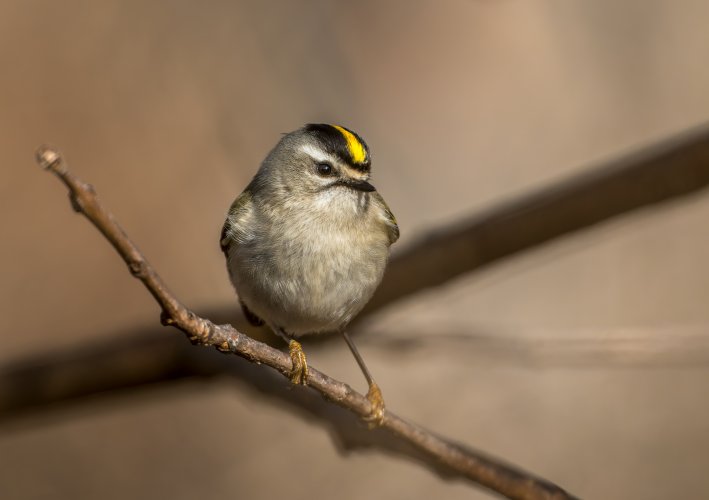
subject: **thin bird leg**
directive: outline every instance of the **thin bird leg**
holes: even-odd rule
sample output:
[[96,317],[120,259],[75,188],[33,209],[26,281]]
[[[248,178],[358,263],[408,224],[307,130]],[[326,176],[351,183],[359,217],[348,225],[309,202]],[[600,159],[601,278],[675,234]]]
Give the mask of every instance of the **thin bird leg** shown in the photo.
[[291,338],[280,328],[273,328],[274,332],[289,344],[289,352],[292,362],[292,367],[290,375],[291,382],[295,384],[307,385],[308,371],[306,356],[299,342]]
[[378,385],[375,381],[358,351],[355,345],[346,331],[341,332],[348,346],[356,360],[369,385],[367,396],[368,401],[370,402],[371,408],[370,415],[364,419],[370,424],[370,427],[376,427],[382,424],[384,414],[385,406],[382,394]]

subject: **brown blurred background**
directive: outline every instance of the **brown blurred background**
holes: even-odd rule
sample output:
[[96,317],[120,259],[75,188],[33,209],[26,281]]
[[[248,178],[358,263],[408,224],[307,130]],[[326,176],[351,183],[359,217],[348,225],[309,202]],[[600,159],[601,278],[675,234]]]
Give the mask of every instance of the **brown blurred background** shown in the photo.
[[[228,311],[237,306],[216,240],[226,211],[280,135],[307,122],[338,122],[362,133],[374,155],[374,180],[400,221],[403,249],[425,230],[443,226],[680,133],[709,119],[709,4],[701,1],[633,1],[269,2],[35,1],[0,1],[0,163],[4,177],[0,185],[0,300],[2,315],[0,366],[13,366],[41,355],[49,359],[155,329],[165,337],[176,333],[157,329],[158,309],[94,228],[71,212],[62,186],[32,162],[35,148],[46,141],[62,149],[75,173],[95,185],[99,194],[179,297],[197,311]],[[557,240],[382,309],[359,326],[358,343],[392,410],[443,434],[495,454],[553,480],[584,498],[701,498],[709,494],[709,306],[709,195],[702,192],[619,218]],[[84,498],[365,498],[471,498],[469,484],[445,480],[398,454],[365,449],[347,452],[322,422],[254,389],[247,377],[266,375],[263,369],[241,378],[187,379],[34,411],[0,422],[0,496],[5,499]],[[367,387],[343,342],[306,342],[312,365],[363,390]]]

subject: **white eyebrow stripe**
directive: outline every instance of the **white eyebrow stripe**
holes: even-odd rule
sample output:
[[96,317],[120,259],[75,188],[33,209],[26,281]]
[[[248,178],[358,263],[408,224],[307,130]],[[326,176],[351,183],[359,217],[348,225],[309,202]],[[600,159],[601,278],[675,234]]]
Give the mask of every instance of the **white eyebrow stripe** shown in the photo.
[[300,146],[301,151],[302,151],[318,162],[332,162],[333,160],[331,157],[321,150],[309,144],[304,144]]

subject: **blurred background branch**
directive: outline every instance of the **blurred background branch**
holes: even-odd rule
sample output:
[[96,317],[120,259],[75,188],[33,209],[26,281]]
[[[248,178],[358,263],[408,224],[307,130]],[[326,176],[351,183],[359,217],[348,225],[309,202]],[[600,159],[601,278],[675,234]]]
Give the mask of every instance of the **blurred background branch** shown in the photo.
[[430,232],[396,256],[389,265],[384,281],[364,312],[371,312],[409,295],[444,283],[461,275],[555,239],[604,221],[651,205],[676,199],[706,188],[709,183],[709,127],[704,126],[646,148],[632,155],[586,171],[580,175],[494,207],[465,221]]
[[[197,349],[175,336],[156,331],[152,334],[134,335],[108,345],[89,346],[82,352],[77,352],[35,359],[35,365],[24,364],[5,371],[1,376],[0,422],[14,426],[23,425],[22,418],[41,408],[58,410],[89,395],[95,403],[109,397],[124,397],[127,392],[155,390],[157,384],[174,383],[187,379],[209,382],[216,380],[237,382],[241,391],[255,392],[261,399],[325,428],[337,449],[342,453],[371,449],[420,464],[446,480],[461,477],[415,446],[410,441],[383,428],[367,429],[353,413],[322,398],[315,391],[293,390],[280,375],[237,357],[226,357],[211,350]],[[489,465],[496,475],[516,476],[526,494],[510,498],[571,498],[553,484],[519,471],[514,467],[503,464],[479,451],[458,443],[449,442],[463,453]]]

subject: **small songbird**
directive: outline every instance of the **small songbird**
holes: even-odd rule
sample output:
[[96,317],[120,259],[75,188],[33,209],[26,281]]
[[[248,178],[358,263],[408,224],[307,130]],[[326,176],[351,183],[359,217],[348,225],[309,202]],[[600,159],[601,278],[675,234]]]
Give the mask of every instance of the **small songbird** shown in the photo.
[[348,324],[370,299],[381,280],[388,260],[389,248],[399,237],[399,229],[395,218],[382,197],[370,183],[371,161],[368,147],[359,135],[341,125],[310,124],[283,136],[264,161],[252,181],[231,205],[221,233],[221,247],[226,257],[230,278],[238,294],[246,318],[256,326],[265,324],[288,343],[292,364],[291,381],[297,384],[307,384],[308,370],[305,354],[296,338],[306,334],[337,332],[342,334],[369,384],[368,399],[373,407],[368,421],[378,424],[383,419],[384,403],[381,392],[345,329]]

